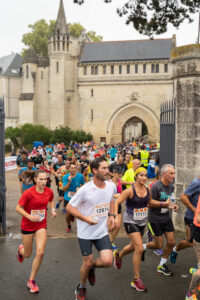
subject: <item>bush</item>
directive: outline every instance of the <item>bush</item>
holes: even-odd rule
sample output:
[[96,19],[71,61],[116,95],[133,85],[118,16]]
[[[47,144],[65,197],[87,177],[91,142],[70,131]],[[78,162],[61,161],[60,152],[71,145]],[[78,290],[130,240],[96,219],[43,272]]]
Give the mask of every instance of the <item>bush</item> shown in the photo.
[[5,144],[5,152],[8,153],[12,151],[12,145],[10,144]]

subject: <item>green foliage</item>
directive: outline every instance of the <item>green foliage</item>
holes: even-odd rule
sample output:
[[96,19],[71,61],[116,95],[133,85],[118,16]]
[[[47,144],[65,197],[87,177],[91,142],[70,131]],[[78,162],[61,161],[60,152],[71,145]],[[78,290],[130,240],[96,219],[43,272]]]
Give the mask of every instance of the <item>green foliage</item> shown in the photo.
[[10,139],[14,146],[16,148],[20,146],[20,140],[21,132],[21,128],[17,127],[13,128],[12,126],[5,128],[5,137],[6,139]]
[[75,37],[79,37],[82,33],[83,31],[84,33],[85,29],[80,23],[76,23],[70,24],[69,22],[68,26],[69,25],[70,36],[71,35]]
[[[28,47],[32,47],[36,53],[44,57],[48,55],[48,38],[53,32],[56,21],[54,20],[50,20],[49,23],[45,21],[47,20],[42,19],[37,21],[33,24],[28,25],[28,27],[32,30],[28,33],[24,34],[22,38],[22,42]],[[92,41],[98,41],[102,40],[102,37],[97,35],[94,31],[90,31],[86,32],[86,30],[80,23],[76,23],[70,24],[69,22],[69,30],[71,35],[75,37],[79,37],[84,31],[88,34]],[[25,54],[26,56],[27,48],[24,48],[21,53],[24,58]]]
[[[132,24],[136,30],[140,33],[148,36],[153,38],[153,34],[161,34],[167,31],[168,24],[171,23],[175,28],[179,28],[179,25],[185,21],[186,19],[190,22],[192,22],[192,18],[191,15],[198,12],[200,7],[200,0],[137,0],[124,0],[124,5],[120,8],[117,9],[117,12],[120,17],[126,16],[126,24]],[[84,0],[72,0],[76,3],[80,5],[86,1]],[[108,3],[112,2],[112,0],[104,0],[104,2]]]
[[103,39],[103,37],[99,35],[98,34],[97,36],[95,31],[88,31],[87,34],[88,37],[94,42],[102,41]]
[[67,146],[72,141],[82,142],[85,141],[92,140],[93,136],[89,133],[88,134],[81,130],[75,131],[71,130],[69,127],[65,127],[61,126],[55,130],[51,130],[42,125],[35,125],[26,123],[20,127],[15,128],[11,127],[6,128],[5,135],[6,139],[10,139],[16,150],[16,148],[24,146],[29,150],[31,150],[33,145],[33,141],[42,141],[45,145],[64,142]]
[[5,144],[5,153],[8,153],[12,151],[12,145],[10,144]]
[[[53,31],[55,25],[55,21],[52,20],[48,23],[43,19],[36,21],[33,25],[28,25],[28,26],[31,30],[31,32],[24,34],[22,38],[22,42],[27,46],[33,48],[37,54],[39,54],[43,56],[47,56],[48,52],[48,37]],[[22,49],[22,56],[26,54],[26,49]]]

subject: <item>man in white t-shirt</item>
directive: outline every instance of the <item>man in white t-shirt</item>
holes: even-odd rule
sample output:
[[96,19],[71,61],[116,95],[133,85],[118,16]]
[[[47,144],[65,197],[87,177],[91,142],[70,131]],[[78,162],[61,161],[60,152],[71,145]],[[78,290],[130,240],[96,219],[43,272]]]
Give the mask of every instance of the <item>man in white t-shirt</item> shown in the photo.
[[[80,281],[75,292],[77,300],[85,300],[86,288],[85,286],[87,279],[91,285],[95,285],[95,268],[103,268],[112,266],[113,257],[112,248],[108,233],[108,228],[110,230],[114,229],[114,218],[117,217],[113,214],[114,210],[114,195],[116,192],[116,187],[112,182],[106,181],[109,171],[107,162],[105,158],[99,157],[92,161],[90,167],[94,176],[93,181],[89,182],[80,188],[76,194],[72,198],[67,208],[70,214],[77,218],[77,234],[81,250],[83,261],[80,271]],[[92,252],[92,247],[93,243],[99,252],[99,256],[95,261]]]

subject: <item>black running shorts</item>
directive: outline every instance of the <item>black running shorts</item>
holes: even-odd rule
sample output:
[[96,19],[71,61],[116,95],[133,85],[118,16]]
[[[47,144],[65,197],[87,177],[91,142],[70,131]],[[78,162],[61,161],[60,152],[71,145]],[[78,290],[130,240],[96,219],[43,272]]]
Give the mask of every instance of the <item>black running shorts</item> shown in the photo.
[[112,250],[112,247],[109,236],[107,235],[99,239],[95,240],[89,240],[78,238],[79,243],[82,255],[83,256],[90,256],[88,255],[92,254],[92,248],[93,244],[99,252],[103,250]]
[[159,223],[148,223],[148,227],[150,231],[153,236],[162,236],[164,232],[173,232],[175,231],[173,223],[171,219],[169,219],[165,222]]
[[145,224],[144,226],[140,226],[136,224],[130,223],[124,223],[124,226],[127,234],[133,233],[136,232],[140,232],[141,236],[143,236],[145,227]]

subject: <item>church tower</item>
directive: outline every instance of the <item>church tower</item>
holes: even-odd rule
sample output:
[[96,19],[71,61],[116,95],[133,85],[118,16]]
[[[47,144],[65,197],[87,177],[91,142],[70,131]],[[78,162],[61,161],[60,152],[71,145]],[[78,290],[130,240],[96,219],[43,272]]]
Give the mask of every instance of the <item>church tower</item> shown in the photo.
[[78,70],[77,66],[78,62],[78,56],[80,53],[80,41],[76,38],[70,37],[69,30],[66,21],[63,0],[60,0],[60,5],[57,19],[53,33],[49,38],[48,47],[48,51],[50,64],[49,79],[49,87],[50,123],[50,128],[53,129],[61,125],[70,127],[73,129],[79,129],[79,99],[77,89],[77,84]]
[[49,92],[50,118],[50,128],[54,129],[60,125],[65,125],[65,89],[66,91],[65,80],[66,75],[65,72],[65,64],[66,60],[69,55],[69,33],[66,21],[64,9],[63,0],[60,0],[60,5],[57,19],[53,33],[49,36],[48,51],[50,64],[49,71],[49,89],[48,94]]

